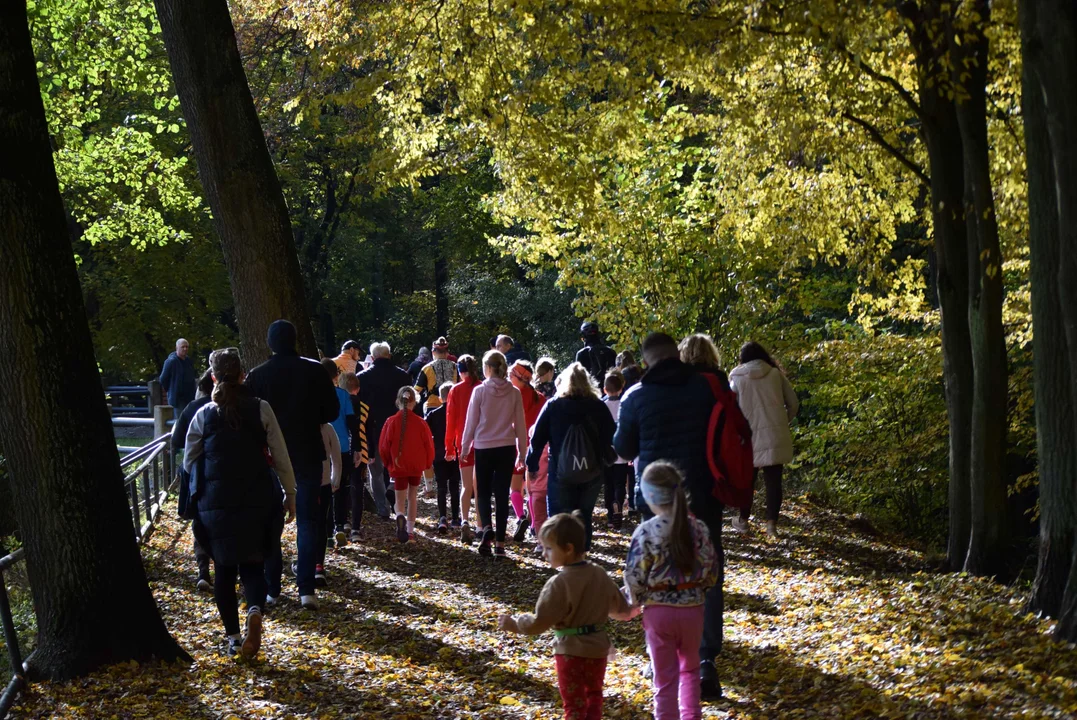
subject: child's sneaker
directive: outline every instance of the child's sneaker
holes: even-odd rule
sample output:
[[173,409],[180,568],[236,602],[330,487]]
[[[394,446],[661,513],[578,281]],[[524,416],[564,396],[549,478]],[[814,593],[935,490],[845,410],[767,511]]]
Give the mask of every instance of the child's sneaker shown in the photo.
[[304,595],[299,598],[303,609],[312,610],[317,610],[319,607],[319,603],[315,595]]
[[233,656],[239,653],[243,643],[243,637],[238,634],[232,636],[228,636],[225,648],[226,653],[230,656]]
[[262,636],[262,616],[261,611],[257,608],[253,608],[248,612],[247,621],[247,634],[242,643],[240,650],[241,654],[248,659],[254,657],[260,648]]
[[479,554],[486,557],[492,556],[492,546],[495,536],[494,532],[491,527],[486,527],[483,531],[481,541],[478,550]]
[[530,525],[530,519],[529,512],[525,510],[523,516],[517,520],[516,526],[513,535],[513,540],[517,542],[522,542]]
[[326,575],[323,565],[319,564],[315,566],[315,587],[325,587],[328,585]]
[[439,535],[447,535],[449,528],[445,517],[441,516],[437,527],[437,531]]
[[409,541],[408,532],[406,526],[406,520],[404,515],[398,514],[396,520],[397,529],[396,533],[398,541],[401,543],[405,543]]
[[408,540],[411,542],[415,542],[417,538],[415,533],[416,532],[412,531],[408,533]]
[[461,542],[468,544],[472,542],[474,535],[469,523],[463,522],[461,527],[460,536]]
[[459,517],[455,517],[451,522],[451,527],[454,529],[458,529],[462,527],[462,522]]
[[267,594],[265,604],[266,608],[269,609],[276,607],[279,601],[279,596],[273,596]]
[[499,545],[494,547],[494,560],[504,560],[506,557],[506,550],[504,546]]
[[735,531],[742,534],[745,534],[749,532],[749,525],[748,521],[739,517],[734,517],[732,520],[732,526]]
[[349,539],[353,544],[362,540],[362,535],[360,529],[351,530]]

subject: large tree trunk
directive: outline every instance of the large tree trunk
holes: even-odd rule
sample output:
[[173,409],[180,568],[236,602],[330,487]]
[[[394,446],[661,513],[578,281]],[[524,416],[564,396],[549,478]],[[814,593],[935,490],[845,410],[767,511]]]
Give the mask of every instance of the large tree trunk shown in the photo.
[[967,258],[970,287],[968,307],[974,378],[971,437],[970,489],[971,493],[972,529],[964,569],[974,575],[996,575],[1004,570],[1006,556],[1007,495],[1005,469],[1007,426],[1008,375],[1004,329],[1002,320],[1003,292],[1002,261],[990,173],[986,107],[986,81],[989,43],[983,30],[991,18],[988,0],[976,0],[966,13],[975,13],[975,19],[960,18],[958,28],[946,35],[956,41],[949,47],[954,85],[966,96],[955,104],[964,157],[965,217],[968,237]]
[[290,319],[297,327],[300,353],[317,358],[315,339],[306,304],[300,268],[285,200],[260,126],[238,50],[226,0],[155,0],[176,87],[190,133],[202,183],[209,202],[229,272],[244,357],[250,367],[269,357],[265,334],[270,323],[281,318]]
[[1055,635],[1068,642],[1077,641],[1077,392],[1077,168],[1077,13],[1072,3],[1058,0],[1027,0],[1020,5],[1024,71],[1023,101],[1028,159],[1031,261],[1037,436],[1040,483],[1041,528],[1038,570],[1029,604],[1031,609],[1060,618]]
[[39,634],[31,668],[36,676],[59,679],[80,675],[106,664],[130,660],[189,658],[167,632],[147,583],[124,490],[123,477],[96,363],[50,147],[23,2],[0,2],[0,332],[0,431],[10,472],[15,513],[25,547]]
[[910,5],[906,9],[913,24],[909,37],[917,60],[922,132],[929,158],[933,231],[937,269],[936,284],[942,321],[943,367],[949,428],[949,528],[947,557],[950,570],[960,570],[967,556],[972,525],[970,495],[971,427],[974,390],[973,365],[968,314],[969,287],[966,231],[962,211],[964,168],[960,131],[954,103],[943,94],[936,79],[941,71],[940,51],[924,30],[937,18],[928,19]]

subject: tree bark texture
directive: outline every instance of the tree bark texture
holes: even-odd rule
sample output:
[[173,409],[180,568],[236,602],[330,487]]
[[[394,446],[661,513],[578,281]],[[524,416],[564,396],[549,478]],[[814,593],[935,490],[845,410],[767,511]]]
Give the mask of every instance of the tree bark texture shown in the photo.
[[436,332],[438,336],[447,336],[450,319],[449,298],[448,294],[449,274],[448,261],[445,254],[444,245],[444,239],[439,232],[434,239],[434,246],[435,258],[434,265],[435,287],[436,323]]
[[937,17],[926,17],[920,10],[905,6],[914,27],[909,34],[918,67],[919,101],[923,137],[929,158],[934,245],[937,269],[936,284],[942,322],[943,368],[949,428],[949,528],[947,554],[949,568],[956,571],[962,567],[967,556],[972,524],[970,494],[971,432],[973,397],[973,367],[968,312],[969,283],[967,257],[967,239],[963,213],[964,164],[960,132],[954,104],[939,90],[940,50],[925,30]]
[[169,635],[147,583],[126,496],[111,424],[99,376],[51,152],[24,2],[0,2],[0,345],[0,432],[10,474],[14,510],[25,548],[39,634],[31,672],[38,677],[65,679],[83,674],[103,665],[130,660],[189,658]]
[[1026,0],[1021,5],[1023,68],[1023,101],[1029,177],[1030,235],[1036,415],[1041,519],[1038,568],[1029,604],[1031,609],[1059,618],[1056,636],[1068,642],[1077,641],[1077,393],[1077,257],[1077,160],[1077,12],[1071,2],[1056,0]]
[[270,356],[265,333],[272,322],[285,317],[297,327],[300,353],[318,357],[287,207],[258,118],[241,61],[226,0],[155,0],[174,80],[191,137],[199,173],[212,212],[228,268],[245,363],[251,368]]
[[970,488],[972,529],[964,569],[974,575],[999,575],[1004,569],[1006,556],[1007,495],[1005,469],[1007,426],[1008,373],[1003,322],[1003,282],[1002,261],[990,172],[986,101],[988,42],[984,29],[991,17],[988,0],[974,0],[972,8],[980,18],[948,34],[954,83],[959,93],[956,109],[964,160],[964,212],[967,235],[968,277],[970,284],[968,313],[974,376],[971,434]]

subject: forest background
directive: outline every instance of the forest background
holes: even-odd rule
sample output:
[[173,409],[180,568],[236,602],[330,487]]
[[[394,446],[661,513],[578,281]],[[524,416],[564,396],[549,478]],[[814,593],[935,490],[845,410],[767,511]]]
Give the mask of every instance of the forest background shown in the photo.
[[[454,352],[483,351],[491,334],[507,331],[533,352],[568,361],[577,345],[579,319],[598,319],[616,349],[634,349],[648,330],[710,333],[730,368],[742,341],[753,338],[774,349],[804,403],[797,424],[796,478],[818,498],[934,548],[944,548],[947,532],[948,434],[930,205],[923,175],[927,151],[899,91],[915,76],[914,60],[894,37],[899,20],[886,5],[816,2],[817,33],[769,17],[732,30],[701,6],[651,15],[651,3],[604,10],[605,35],[585,1],[570,12],[525,2],[505,21],[477,2],[388,3],[237,1],[230,4],[251,90],[290,210],[318,346],[332,356],[344,339],[388,340],[402,363],[439,334],[449,334]],[[30,2],[30,17],[55,158],[99,362],[106,382],[155,377],[177,336],[189,338],[199,363],[210,348],[236,343],[237,329],[222,255],[202,193],[152,0]],[[993,3],[987,88],[992,178],[1001,244],[1009,392],[1006,467],[1015,575],[1034,573],[1036,444],[1033,414],[1027,206],[1016,1]]]

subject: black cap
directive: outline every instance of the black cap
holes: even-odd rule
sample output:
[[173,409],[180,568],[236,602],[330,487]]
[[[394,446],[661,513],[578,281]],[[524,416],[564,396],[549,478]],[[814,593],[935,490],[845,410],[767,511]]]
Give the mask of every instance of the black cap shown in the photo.
[[581,335],[585,337],[596,336],[599,334],[599,326],[595,323],[591,321],[585,321],[580,328]]
[[296,354],[297,334],[295,326],[287,320],[282,319],[274,322],[269,326],[267,337],[267,343],[273,352],[279,354]]

